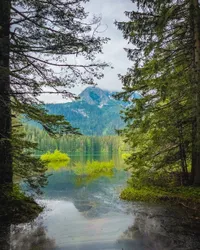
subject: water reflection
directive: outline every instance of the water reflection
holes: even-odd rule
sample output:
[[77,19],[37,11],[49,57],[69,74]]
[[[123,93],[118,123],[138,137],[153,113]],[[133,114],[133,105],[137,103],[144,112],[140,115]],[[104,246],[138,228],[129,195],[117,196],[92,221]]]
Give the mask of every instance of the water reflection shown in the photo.
[[10,223],[5,221],[1,221],[0,230],[0,245],[2,250],[10,250]]
[[136,208],[135,219],[134,224],[125,231],[120,237],[119,241],[124,240],[131,242],[132,241],[137,242],[137,247],[131,249],[136,250],[196,250],[200,249],[200,220],[196,221],[188,217],[188,211],[180,210],[180,208],[165,207],[153,206],[154,205],[148,206],[143,204],[140,209]]
[[4,232],[1,230],[1,250],[9,250],[7,249],[15,250],[67,250],[109,250],[191,250],[200,250],[200,233],[198,224],[186,218],[184,211],[178,211],[177,209],[149,206],[142,204],[132,206],[127,210],[134,212],[135,216],[131,214],[109,211],[106,215],[99,217],[90,217],[85,216],[85,212],[89,211],[88,208],[84,209],[81,205],[79,211],[71,201],[45,201],[49,210],[45,218],[41,218],[30,224],[17,226],[8,226]]
[[[197,222],[188,218],[185,212],[179,209],[169,208],[159,206],[147,205],[140,203],[127,203],[119,199],[119,191],[126,182],[127,177],[127,173],[115,169],[114,174],[111,178],[101,177],[89,182],[82,180],[77,186],[77,177],[72,170],[62,170],[53,173],[49,178],[49,184],[44,190],[44,194],[38,201],[46,206],[45,212],[39,216],[36,220],[28,224],[23,224],[14,226],[2,221],[0,227],[0,249],[5,250],[89,250],[196,250],[200,249],[200,228]],[[104,158],[103,161],[108,160]]]
[[12,227],[11,234],[11,249],[14,250],[20,250],[24,249],[29,250],[49,250],[56,249],[55,240],[48,237],[47,234],[46,230],[43,226],[42,224],[37,225],[39,224],[34,225],[34,223],[33,223],[28,226],[18,226]]
[[38,223],[32,223],[28,225],[20,225],[16,226],[12,225],[9,223],[1,223],[0,232],[0,249],[3,250],[49,250],[56,249],[55,243],[54,239],[49,238],[46,233],[46,231],[42,224]]

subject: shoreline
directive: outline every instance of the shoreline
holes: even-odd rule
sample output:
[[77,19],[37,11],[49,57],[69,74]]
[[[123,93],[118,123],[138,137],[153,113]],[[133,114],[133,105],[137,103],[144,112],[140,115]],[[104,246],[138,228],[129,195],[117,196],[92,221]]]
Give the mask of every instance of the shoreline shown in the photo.
[[138,188],[136,187],[126,186],[122,191],[120,195],[120,198],[124,200],[131,201],[138,201],[152,203],[169,203],[169,201],[171,205],[178,205],[191,210],[199,215],[200,215],[200,187],[194,187],[190,186],[186,187],[185,186],[164,188],[153,186],[143,186]]

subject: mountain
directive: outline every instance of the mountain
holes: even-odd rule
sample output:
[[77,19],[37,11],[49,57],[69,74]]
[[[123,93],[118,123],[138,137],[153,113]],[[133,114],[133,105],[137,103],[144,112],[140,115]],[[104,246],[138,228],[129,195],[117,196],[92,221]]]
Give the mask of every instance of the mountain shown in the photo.
[[79,95],[80,99],[72,102],[57,104],[46,104],[45,106],[49,113],[54,114],[62,115],[75,127],[80,128],[81,133],[88,135],[111,135],[116,134],[115,130],[123,127],[124,123],[120,117],[120,110],[125,106],[125,102],[115,100],[113,97],[114,92],[112,92],[95,87],[88,87]]
[[98,105],[102,106],[107,104],[113,98],[112,96],[114,92],[107,91],[96,87],[88,87],[79,95],[80,99],[88,103],[89,104],[94,105]]

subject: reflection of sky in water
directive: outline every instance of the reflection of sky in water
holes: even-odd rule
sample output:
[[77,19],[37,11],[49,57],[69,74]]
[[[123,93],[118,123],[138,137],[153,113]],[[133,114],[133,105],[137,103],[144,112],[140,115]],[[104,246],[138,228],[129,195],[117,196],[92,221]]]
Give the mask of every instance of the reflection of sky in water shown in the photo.
[[127,176],[127,174],[121,171],[115,173],[115,178],[108,178],[102,177],[86,185],[83,182],[81,186],[76,186],[76,176],[71,172],[62,171],[60,172],[56,172],[49,180],[49,185],[44,189],[46,201],[44,199],[43,201],[49,209],[48,215],[44,221],[46,227],[50,238],[54,238],[59,247],[69,246],[76,247],[90,244],[92,248],[96,244],[100,244],[103,248],[102,244],[113,245],[120,236],[127,228],[133,224],[133,215],[125,213],[126,206],[124,202],[120,201],[118,191],[117,189],[125,183]]
[[114,243],[118,237],[120,237],[121,233],[126,230],[128,226],[132,225],[133,221],[133,216],[122,213],[112,213],[112,211],[100,218],[87,218],[81,213],[77,210],[73,203],[65,201],[47,201],[48,208],[52,209],[49,213],[48,217],[45,222],[48,229],[48,235],[56,240],[58,246],[74,245],[81,245],[87,243],[106,242],[110,242]]

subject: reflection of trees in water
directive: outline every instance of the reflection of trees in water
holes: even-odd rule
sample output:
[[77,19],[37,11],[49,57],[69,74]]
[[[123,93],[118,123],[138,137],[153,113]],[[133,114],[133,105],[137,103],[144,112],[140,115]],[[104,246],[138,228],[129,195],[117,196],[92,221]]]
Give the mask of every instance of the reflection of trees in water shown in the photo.
[[7,223],[1,223],[0,232],[0,249],[3,250],[48,250],[55,249],[55,243],[53,239],[49,238],[46,234],[45,228],[40,224],[30,224],[15,226],[11,225]]
[[86,176],[88,175],[82,176],[77,175],[75,178],[75,185],[78,187],[82,186],[87,185],[97,180],[102,177],[110,178],[111,179],[114,175],[114,173],[113,172],[110,172],[106,173],[97,173],[92,175]]
[[48,250],[55,249],[55,241],[47,236],[45,228],[41,225],[34,225],[36,226],[31,225],[33,226],[22,228],[13,228],[12,235],[11,233],[12,250]]
[[0,249],[5,250],[10,250],[10,224],[7,222],[5,222],[1,221],[0,230]]
[[125,183],[127,174],[122,171],[116,171],[114,178],[109,178],[101,177],[88,184],[81,180],[79,183],[81,185],[77,185],[77,176],[73,172],[67,171],[63,171],[59,172],[55,172],[52,176],[49,177],[49,182],[48,186],[44,189],[44,193],[47,199],[58,199],[71,201],[75,206],[79,212],[89,212],[83,215],[88,218],[100,215],[109,211],[114,211],[120,202],[119,201],[119,193],[118,188]]
[[197,226],[196,221],[190,221],[186,218],[184,213],[174,211],[171,209],[166,209],[158,208],[154,210],[153,208],[145,208],[146,211],[138,212],[136,215],[135,221],[133,226],[128,228],[120,237],[118,241],[124,244],[128,242],[132,241],[134,247],[130,249],[135,250],[200,250],[200,224],[197,231],[193,228]]

